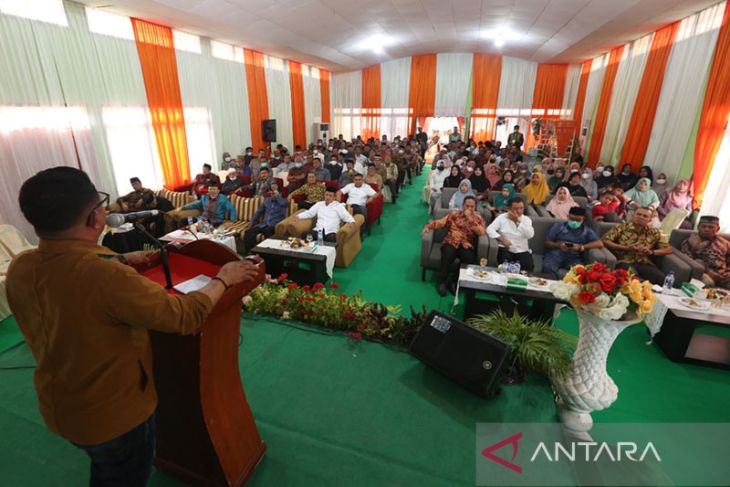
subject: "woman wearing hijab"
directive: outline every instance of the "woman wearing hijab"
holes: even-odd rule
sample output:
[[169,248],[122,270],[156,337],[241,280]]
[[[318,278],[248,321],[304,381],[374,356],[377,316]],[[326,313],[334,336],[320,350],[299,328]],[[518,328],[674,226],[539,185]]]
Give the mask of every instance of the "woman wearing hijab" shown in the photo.
[[498,166],[494,163],[487,163],[485,170],[485,175],[488,181],[489,181],[490,187],[494,187],[499,182],[501,178]]
[[617,176],[619,183],[624,190],[628,192],[632,188],[636,186],[638,178],[631,171],[631,164],[624,164],[621,169],[621,173]]
[[472,184],[472,188],[475,193],[480,197],[487,191],[492,187],[489,182],[485,176],[483,171],[480,166],[476,166],[473,172],[469,178]]
[[652,189],[661,197],[664,192],[669,190],[673,188],[668,184],[666,174],[662,172],[658,174],[657,178],[654,181],[652,185]]
[[546,206],[547,211],[556,218],[561,219],[568,219],[569,212],[570,208],[580,206],[574,200],[567,187],[563,186],[558,189],[555,195]]
[[522,193],[526,195],[528,204],[537,205],[542,205],[550,194],[550,188],[541,173],[536,172],[531,175],[530,183],[525,186]]
[[470,196],[476,198],[476,196],[472,190],[472,185],[470,179],[463,179],[460,183],[457,190],[452,197],[449,202],[449,209],[454,210],[463,210],[463,202],[466,197]]
[[639,180],[641,178],[648,178],[652,186],[654,183],[653,171],[652,170],[649,166],[642,166],[639,170],[638,176]]
[[659,204],[659,199],[655,192],[650,187],[650,182],[648,178],[640,178],[636,184],[635,187],[624,193],[624,197],[627,202],[627,208],[630,210],[636,210],[637,208],[648,207],[656,209]]
[[561,185],[565,182],[565,176],[566,172],[564,166],[555,168],[553,176],[551,176],[547,184],[548,184],[550,191],[553,192]]
[[670,190],[663,193],[660,197],[660,203],[657,208],[657,212],[660,220],[664,219],[671,210],[678,208],[685,209],[692,213],[692,195],[690,191],[690,181],[687,179],[682,179]]
[[491,186],[495,190],[501,190],[505,184],[509,184],[513,185],[514,190],[514,175],[512,171],[508,170],[503,173],[502,178],[496,183]]
[[610,165],[606,165],[603,169],[600,175],[596,180],[596,183],[599,190],[604,188],[610,185],[617,185],[618,181],[614,174],[614,168]]
[[458,188],[461,181],[464,179],[458,166],[453,165],[450,169],[450,175],[445,178],[443,188]]
[[492,212],[501,213],[508,211],[509,202],[516,194],[512,182],[503,184],[499,194],[495,195],[493,205],[488,207]]
[[593,179],[593,171],[588,168],[584,168],[581,173],[581,179],[580,184],[586,192],[589,204],[594,201],[598,198],[598,190],[597,183]]

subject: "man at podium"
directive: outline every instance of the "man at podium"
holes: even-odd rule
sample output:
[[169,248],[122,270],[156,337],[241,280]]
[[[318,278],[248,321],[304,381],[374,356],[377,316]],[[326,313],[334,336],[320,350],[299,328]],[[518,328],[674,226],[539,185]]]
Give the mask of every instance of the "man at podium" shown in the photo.
[[41,412],[48,428],[85,451],[91,459],[91,485],[145,486],[150,475],[155,448],[155,412],[157,400],[152,367],[152,352],[147,330],[190,335],[198,331],[215,304],[230,286],[253,279],[258,271],[251,262],[239,261],[226,263],[206,287],[186,295],[173,295],[128,265],[145,263],[149,256],[141,251],[120,255],[96,244],[105,224],[105,209],[109,196],[97,191],[85,172],[69,167],[56,167],[38,173],[26,181],[20,189],[19,202],[22,213],[33,226],[40,240],[38,248],[17,256],[7,271],[8,301],[19,326],[36,359],[35,382]]

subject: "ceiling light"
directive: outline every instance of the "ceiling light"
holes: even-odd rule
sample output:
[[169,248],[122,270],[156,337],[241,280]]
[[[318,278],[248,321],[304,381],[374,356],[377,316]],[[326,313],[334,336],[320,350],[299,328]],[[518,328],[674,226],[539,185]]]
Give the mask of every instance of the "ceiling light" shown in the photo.
[[504,46],[507,42],[511,42],[519,40],[523,38],[522,34],[515,31],[505,26],[488,30],[482,32],[481,36],[486,39],[493,40],[495,47],[500,48]]
[[501,37],[499,37],[494,39],[494,43],[495,47],[499,48],[503,47],[505,43],[505,39]]
[[376,54],[380,55],[383,54],[386,47],[395,43],[395,41],[392,37],[385,35],[381,33],[376,33],[364,39],[358,46],[360,50],[370,50]]

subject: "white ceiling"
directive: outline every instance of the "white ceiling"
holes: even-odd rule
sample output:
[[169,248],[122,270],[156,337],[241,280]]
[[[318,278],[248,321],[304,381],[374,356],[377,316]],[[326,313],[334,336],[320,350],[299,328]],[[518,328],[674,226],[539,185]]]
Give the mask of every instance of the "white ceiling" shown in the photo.
[[[390,59],[432,52],[499,52],[505,55],[542,62],[575,62],[585,60],[719,2],[715,0],[79,0],[85,4],[117,13],[141,18],[285,58],[296,60],[337,71],[358,69]],[[517,40],[508,40],[500,50],[484,34],[505,26],[522,36]],[[392,40],[380,55],[374,53],[366,43],[376,33]]]

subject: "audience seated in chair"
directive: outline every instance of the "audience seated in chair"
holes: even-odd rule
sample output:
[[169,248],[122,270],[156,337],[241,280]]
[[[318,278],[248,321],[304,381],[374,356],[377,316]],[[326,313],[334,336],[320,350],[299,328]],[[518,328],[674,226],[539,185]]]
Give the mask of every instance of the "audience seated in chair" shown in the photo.
[[250,222],[250,228],[246,229],[243,235],[244,247],[246,252],[250,251],[258,242],[261,237],[268,238],[274,234],[276,225],[286,217],[288,202],[279,192],[279,184],[274,181],[271,185],[271,191],[266,195],[262,205],[255,212]]
[[455,211],[440,219],[429,222],[422,230],[422,236],[433,229],[448,228],[448,234],[444,239],[441,248],[441,257],[438,292],[440,296],[445,296],[449,285],[453,285],[455,281],[449,279],[450,269],[457,256],[462,264],[473,264],[477,262],[477,254],[475,244],[478,237],[485,235],[486,231],[484,220],[480,214],[476,212],[476,199],[472,196],[467,196],[463,202],[463,210]]
[[586,250],[603,248],[603,244],[592,228],[585,225],[586,210],[577,206],[570,208],[567,222],[555,223],[548,232],[544,245],[547,250],[544,254],[542,266],[542,273],[552,279],[561,279],[572,266],[587,262]]
[[327,169],[322,167],[322,162],[318,157],[314,157],[312,161],[312,171],[316,176],[317,181],[327,181],[332,179],[331,172]]
[[581,207],[573,198],[567,186],[562,186],[557,189],[555,196],[550,199],[545,208],[549,215],[555,218],[562,219],[568,219],[571,208]]
[[508,211],[499,215],[487,228],[487,233],[489,237],[496,240],[499,245],[497,256],[497,263],[500,264],[506,261],[519,261],[521,269],[529,272],[535,268],[528,242],[535,235],[531,219],[525,215],[525,203],[520,197],[514,197],[509,202]]
[[338,179],[339,186],[342,188],[353,182],[355,174],[360,174],[355,169],[355,163],[353,159],[347,159],[345,163],[345,169],[341,173]]
[[210,183],[208,186],[208,193],[203,195],[201,199],[185,206],[181,210],[201,210],[201,218],[204,218],[216,228],[228,220],[235,221],[237,218],[237,212],[235,207],[226,196],[220,193],[220,189],[217,183]]
[[719,218],[714,216],[705,215],[700,218],[696,234],[692,235],[681,243],[681,251],[688,256],[704,265],[704,272],[701,280],[708,286],[715,286],[730,289],[730,241],[718,235],[720,223]]
[[258,172],[258,176],[248,185],[243,186],[241,189],[251,191],[252,196],[263,196],[271,192],[271,188],[275,181],[273,177],[271,177],[271,172],[267,165],[266,167],[261,167]]
[[607,248],[616,255],[618,268],[627,268],[632,267],[641,277],[659,285],[663,284],[666,274],[652,261],[652,257],[671,254],[672,250],[666,239],[659,230],[650,226],[653,215],[652,208],[642,207],[634,211],[630,222],[617,225],[604,235],[602,239]]
[[123,213],[143,211],[155,209],[157,206],[157,201],[154,193],[151,189],[144,188],[139,178],[133,176],[130,180],[133,191],[117,199],[117,203],[119,206],[119,211]]
[[350,224],[354,226],[355,221],[352,215],[346,210],[345,205],[335,200],[336,190],[330,187],[325,190],[324,197],[324,201],[317,202],[307,210],[296,215],[299,220],[316,218],[316,223],[313,230],[302,234],[301,237],[305,238],[308,234],[312,234],[316,240],[319,233],[322,234],[324,240],[330,242],[337,242],[337,234],[342,224]]
[[298,205],[300,209],[308,209],[317,203],[323,201],[325,198],[325,183],[317,181],[317,177],[315,173],[310,171],[307,175],[306,184],[293,191],[288,194],[288,200],[297,199],[297,196],[303,195],[303,200],[299,201]]
[[244,186],[244,181],[240,176],[235,168],[229,168],[228,173],[225,180],[220,188],[221,193],[227,196],[240,188]]
[[207,189],[210,184],[214,183],[220,185],[220,179],[217,174],[211,172],[212,168],[210,164],[204,164],[202,173],[198,174],[195,178],[193,182],[191,192],[195,194],[199,197],[203,194],[207,192]]
[[347,196],[346,203],[352,208],[353,214],[362,214],[367,223],[368,215],[367,204],[374,199],[377,193],[370,185],[364,183],[363,175],[355,174],[353,178],[353,182],[342,188],[338,193],[338,200],[341,194]]

